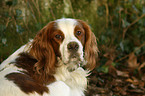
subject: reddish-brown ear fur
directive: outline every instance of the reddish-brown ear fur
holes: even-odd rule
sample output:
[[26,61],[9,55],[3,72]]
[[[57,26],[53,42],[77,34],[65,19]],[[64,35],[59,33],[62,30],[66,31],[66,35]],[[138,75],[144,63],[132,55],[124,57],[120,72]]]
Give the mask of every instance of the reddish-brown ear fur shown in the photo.
[[50,41],[50,36],[49,38],[50,34],[54,31],[54,26],[55,22],[51,22],[47,25],[37,34],[32,43],[32,45],[29,53],[36,59],[37,59],[38,62],[36,64],[35,62],[34,69],[37,73],[38,74],[44,75],[42,77],[45,79],[50,75],[54,74],[55,70],[56,58],[52,45]]
[[91,30],[90,28],[84,21],[78,20],[80,23],[81,24],[82,24],[85,31],[85,57],[87,61],[86,69],[87,67],[89,70],[93,70],[95,68],[96,64],[96,60],[98,56],[98,49],[95,35],[94,34]]

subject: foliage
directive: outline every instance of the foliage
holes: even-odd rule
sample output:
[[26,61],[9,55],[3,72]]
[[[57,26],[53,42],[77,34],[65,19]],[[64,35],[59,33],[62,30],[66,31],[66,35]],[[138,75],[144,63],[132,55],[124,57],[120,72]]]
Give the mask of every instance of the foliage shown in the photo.
[[[103,32],[101,32],[99,40],[99,44],[101,51],[102,55],[100,61],[104,61],[107,59],[106,63],[104,62],[102,63],[100,62],[101,67],[103,64],[105,67],[109,59],[113,61],[111,63],[110,61],[110,66],[113,62],[114,64],[123,63],[127,63],[126,60],[132,55],[127,55],[130,54],[133,52],[135,55],[135,57],[139,58],[145,55],[145,13],[144,14],[145,6],[144,8],[145,2],[141,0],[140,1],[136,0],[124,0],[126,1],[120,0],[108,0],[103,2],[100,1],[97,12],[99,16],[104,18],[105,20],[106,18],[106,25]],[[138,63],[142,64],[143,62],[138,60]]]

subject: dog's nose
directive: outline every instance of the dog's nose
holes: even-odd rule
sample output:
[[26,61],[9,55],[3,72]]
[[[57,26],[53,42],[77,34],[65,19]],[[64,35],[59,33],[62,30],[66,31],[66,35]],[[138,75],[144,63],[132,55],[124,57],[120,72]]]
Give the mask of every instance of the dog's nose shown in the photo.
[[77,51],[79,47],[78,43],[76,42],[72,42],[68,43],[67,47],[69,51]]

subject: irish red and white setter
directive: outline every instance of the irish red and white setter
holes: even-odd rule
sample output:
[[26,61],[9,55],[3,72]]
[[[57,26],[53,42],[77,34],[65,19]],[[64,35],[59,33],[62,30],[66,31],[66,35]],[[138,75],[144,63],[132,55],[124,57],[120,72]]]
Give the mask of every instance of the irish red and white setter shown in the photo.
[[95,67],[97,55],[98,50],[95,35],[91,31],[89,26],[83,21],[75,19],[63,18],[64,19],[59,19],[51,22],[46,25],[35,37],[35,38],[20,48],[5,60],[0,66],[0,96],[85,96],[84,92],[87,87],[87,77],[90,71]]

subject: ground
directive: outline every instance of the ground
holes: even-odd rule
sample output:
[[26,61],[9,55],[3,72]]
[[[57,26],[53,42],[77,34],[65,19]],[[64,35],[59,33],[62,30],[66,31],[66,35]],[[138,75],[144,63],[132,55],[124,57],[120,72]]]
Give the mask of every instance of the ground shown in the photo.
[[[142,73],[136,74],[135,76],[132,72],[131,74],[131,69],[129,73],[129,71],[121,71],[117,69],[115,69],[114,72],[110,73],[109,72],[107,73],[103,73],[97,72],[95,69],[89,77],[89,84],[86,94],[86,96],[145,96],[145,77],[145,69],[144,69],[140,72],[144,72]],[[139,76],[140,75],[142,76]]]

